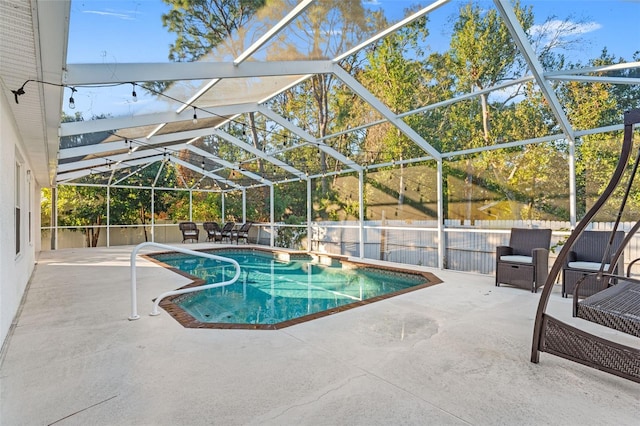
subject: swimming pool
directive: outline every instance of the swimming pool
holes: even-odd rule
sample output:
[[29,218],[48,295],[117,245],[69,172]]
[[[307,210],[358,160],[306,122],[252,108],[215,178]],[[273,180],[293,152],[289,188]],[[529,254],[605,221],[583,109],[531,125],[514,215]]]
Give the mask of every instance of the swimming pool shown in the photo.
[[[226,328],[277,329],[310,320],[439,283],[439,279],[432,274],[391,268],[382,268],[338,259],[327,256],[318,256],[301,253],[272,252],[258,249],[215,249],[204,252],[235,259],[240,265],[242,272],[238,281],[230,285],[169,297],[161,302],[160,306],[186,327],[199,328]],[[228,264],[205,258],[176,253],[163,253],[148,256],[182,274],[193,278],[192,286],[223,281],[232,278],[236,270]]]

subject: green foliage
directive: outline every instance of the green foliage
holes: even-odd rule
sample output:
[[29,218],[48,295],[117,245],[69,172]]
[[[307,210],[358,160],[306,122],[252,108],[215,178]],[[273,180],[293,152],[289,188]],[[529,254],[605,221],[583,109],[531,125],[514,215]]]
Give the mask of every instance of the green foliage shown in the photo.
[[[493,92],[403,117],[403,121],[439,152],[463,152],[443,165],[444,210],[447,217],[474,219],[568,219],[568,141],[560,140],[469,154],[464,150],[548,136],[559,132],[556,118],[536,83],[526,82],[507,91]],[[413,110],[523,76],[526,66],[498,12],[470,2],[462,5],[454,23],[450,51],[441,54],[429,51],[429,18],[421,18],[377,41],[366,50],[342,60],[341,65],[395,114]],[[427,156],[415,141],[389,122],[349,132],[350,128],[380,120],[382,115],[331,74],[315,76],[276,96],[269,104],[274,111],[345,156],[364,165]],[[237,56],[254,36],[275,22],[298,1],[236,0],[164,0],[172,9],[163,16],[163,25],[177,36],[168,53],[173,61],[196,61],[210,54]],[[110,223],[143,225],[151,220],[151,190],[140,187],[193,187],[191,213],[188,191],[155,191],[154,219],[175,222],[185,220],[242,221],[242,198],[240,190],[225,193],[225,218],[221,214],[222,194],[198,190],[197,183],[207,189],[215,187],[197,172],[174,164],[156,164],[135,173],[120,183],[126,187],[111,188]],[[329,174],[346,166],[259,113],[235,117],[223,130],[254,148],[271,155],[306,173],[322,175],[312,181],[313,219],[345,220],[359,217],[358,183],[353,174],[335,178]],[[387,23],[382,13],[366,9],[367,3],[357,0],[333,0],[313,3],[295,22],[297,43],[271,43],[264,51],[269,59],[331,58],[364,40]],[[572,125],[577,130],[620,124],[622,110],[637,106],[640,90],[637,85],[620,85],[558,81],[551,83]],[[365,205],[374,206],[379,196],[396,205],[411,208],[420,217],[437,217],[435,194],[435,161],[423,166],[397,165],[366,172]],[[606,185],[618,158],[621,132],[584,136],[576,141],[579,216]],[[106,191],[98,187],[59,187],[59,224],[89,229],[106,221]],[[200,139],[195,146],[272,181],[291,178],[290,174],[239,146],[213,136]],[[296,225],[307,220],[306,181],[276,185],[274,203],[275,221]],[[269,187],[247,189],[247,220],[270,221]],[[576,67],[547,46],[538,51],[543,67]],[[62,138],[61,148],[101,143],[108,133]],[[278,235],[278,245],[298,244],[307,232],[301,228],[283,228]],[[513,10],[526,32],[533,25],[533,9],[515,2]],[[588,65],[597,66],[622,62],[604,49],[599,57],[589,60]],[[235,169],[216,172],[241,185],[254,182]],[[637,68],[603,72],[599,75],[639,77]],[[640,194],[633,193],[628,214],[640,209]],[[50,194],[43,190],[43,211],[51,204]],[[63,121],[83,120],[78,116],[63,116]],[[163,82],[154,83],[157,90],[164,90]],[[375,206],[375,215],[388,206]],[[84,182],[97,183],[97,178],[89,177]],[[338,137],[322,138],[335,132]],[[97,235],[88,234],[91,243]]]
[[96,247],[101,230],[99,226],[106,224],[106,188],[94,186],[60,186],[57,188],[58,194],[57,200],[58,220],[59,226],[68,226],[81,229],[85,234],[87,247]]
[[265,5],[266,0],[162,0],[171,7],[171,10],[162,16],[162,23],[169,31],[176,34],[176,41],[170,45],[169,60],[183,62],[197,60],[222,43],[231,43],[231,51],[237,54],[243,50],[242,40],[238,41],[234,39],[238,30],[247,24],[256,11]]

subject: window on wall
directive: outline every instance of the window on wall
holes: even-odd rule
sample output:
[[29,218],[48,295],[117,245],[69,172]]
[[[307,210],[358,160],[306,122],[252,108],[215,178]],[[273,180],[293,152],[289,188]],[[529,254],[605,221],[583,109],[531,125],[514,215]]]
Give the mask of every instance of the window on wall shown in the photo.
[[15,169],[15,239],[16,255],[20,253],[21,249],[21,241],[20,237],[21,235],[21,213],[20,209],[21,191],[20,192],[21,184],[21,164],[18,162],[16,162]]

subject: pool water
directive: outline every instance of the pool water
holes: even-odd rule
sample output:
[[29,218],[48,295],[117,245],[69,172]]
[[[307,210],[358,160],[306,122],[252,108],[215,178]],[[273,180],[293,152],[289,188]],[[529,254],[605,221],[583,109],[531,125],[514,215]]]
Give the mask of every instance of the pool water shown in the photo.
[[[273,254],[254,250],[216,250],[209,253],[234,259],[239,263],[242,271],[239,279],[234,284],[177,296],[170,301],[200,324],[228,324],[252,326],[278,324],[282,327],[366,303],[435,283],[422,274],[412,274],[345,264],[335,261],[328,265],[313,262],[311,256],[305,255],[285,261],[277,259]],[[235,273],[235,269],[231,264],[205,258],[174,253],[152,256],[157,260],[210,283],[220,282],[231,279]]]

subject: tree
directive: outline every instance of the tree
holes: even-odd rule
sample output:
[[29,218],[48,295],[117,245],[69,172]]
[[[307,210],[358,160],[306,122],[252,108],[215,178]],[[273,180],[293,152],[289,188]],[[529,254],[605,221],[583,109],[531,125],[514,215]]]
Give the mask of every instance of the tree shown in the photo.
[[[360,80],[375,96],[396,113],[411,110],[424,104],[429,92],[423,80],[423,70],[424,52],[421,47],[428,36],[427,19],[423,17],[381,40],[366,53],[367,63],[359,74]],[[369,130],[364,141],[366,152],[375,153],[376,160],[391,162],[422,155],[420,148],[396,127],[387,123]],[[405,194],[405,165],[401,163],[397,190],[398,207],[403,208]],[[411,116],[407,120],[412,127],[420,127],[421,117]],[[368,113],[365,108],[361,108],[364,114]]]
[[58,225],[84,229],[86,247],[96,247],[98,242],[102,225],[106,222],[106,188],[94,186],[58,186],[58,201],[57,205],[58,213]]
[[[187,62],[196,61],[217,47],[225,46],[230,53],[237,54],[246,48],[244,38],[249,31],[246,25],[260,8],[266,5],[266,0],[162,0],[172,8],[168,13],[162,15],[162,23],[169,31],[176,34],[176,41],[170,46],[169,55],[170,60],[180,62]],[[250,30],[255,32],[255,27]]]
[[[494,8],[486,12],[478,6],[468,4],[461,8],[459,18],[454,24],[450,55],[450,65],[452,73],[456,75],[458,88],[464,93],[476,90],[486,89],[514,76],[517,63],[517,48],[506,26]],[[484,93],[479,95],[482,111],[483,138],[486,144],[491,140],[490,112],[488,98],[488,94]],[[533,22],[533,15],[530,7],[522,10],[518,0],[514,5],[514,11],[525,32],[529,29]]]

